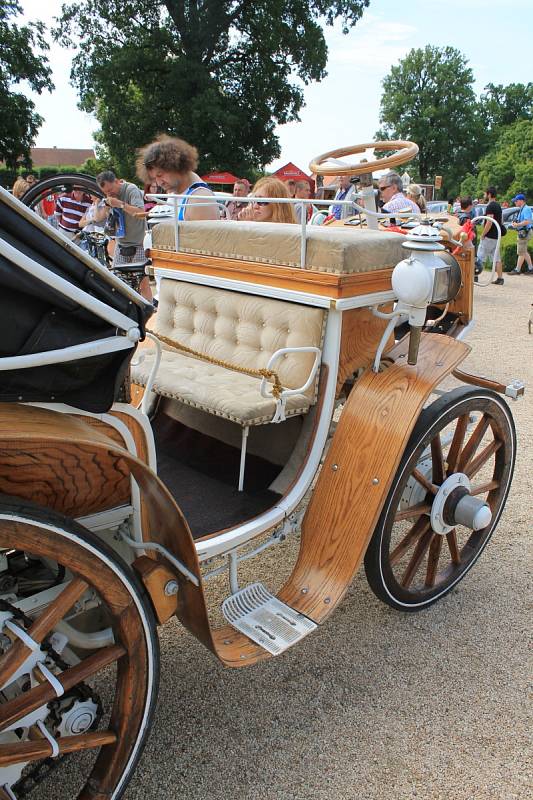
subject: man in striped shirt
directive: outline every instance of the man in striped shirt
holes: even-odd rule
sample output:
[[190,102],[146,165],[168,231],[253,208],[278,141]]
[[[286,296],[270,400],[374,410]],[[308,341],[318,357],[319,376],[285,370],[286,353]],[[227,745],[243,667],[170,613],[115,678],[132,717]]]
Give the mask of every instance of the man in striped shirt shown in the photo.
[[55,211],[58,227],[71,241],[80,230],[79,223],[91,205],[91,198],[81,190],[77,189],[73,189],[59,196],[56,201]]

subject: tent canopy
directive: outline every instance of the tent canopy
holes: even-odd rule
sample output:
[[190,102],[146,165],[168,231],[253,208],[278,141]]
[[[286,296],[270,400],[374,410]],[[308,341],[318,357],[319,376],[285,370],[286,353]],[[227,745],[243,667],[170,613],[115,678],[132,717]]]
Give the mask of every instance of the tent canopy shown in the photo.
[[313,190],[314,188],[314,177],[308,175],[290,161],[287,164],[276,171],[273,175],[283,181],[292,180],[298,181],[299,180],[307,180]]
[[225,171],[220,172],[218,171],[213,171],[201,177],[202,180],[207,183],[219,185],[232,184],[239,179],[236,176],[229,172]]

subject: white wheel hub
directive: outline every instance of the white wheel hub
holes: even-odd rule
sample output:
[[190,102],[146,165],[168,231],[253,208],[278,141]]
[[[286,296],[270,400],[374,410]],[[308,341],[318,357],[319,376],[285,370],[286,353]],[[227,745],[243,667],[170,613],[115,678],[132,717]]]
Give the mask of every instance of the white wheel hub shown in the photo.
[[68,710],[60,712],[61,716],[61,721],[57,727],[57,732],[58,736],[70,736],[82,734],[88,731],[95,720],[97,716],[98,710],[96,703],[89,699],[84,701],[76,700]]
[[[471,484],[467,474],[458,472],[447,478],[440,487],[432,505],[430,518],[433,531],[443,536],[449,533],[459,524],[474,530],[479,530],[490,524],[492,517],[492,512],[489,506],[483,501],[470,495]],[[446,513],[445,507],[446,503],[450,503],[452,493],[456,493],[456,499],[453,505],[452,513]]]

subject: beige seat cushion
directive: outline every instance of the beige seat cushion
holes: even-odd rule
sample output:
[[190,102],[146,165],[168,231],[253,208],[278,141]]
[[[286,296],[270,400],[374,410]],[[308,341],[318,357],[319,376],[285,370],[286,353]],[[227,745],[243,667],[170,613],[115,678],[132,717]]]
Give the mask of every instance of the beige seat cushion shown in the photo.
[[[282,348],[309,346],[321,348],[326,314],[323,309],[163,278],[161,283],[158,310],[153,322],[153,331],[216,360],[225,362],[226,366],[214,364],[163,345],[164,353],[154,388],[156,393],[173,398],[244,425],[257,425],[270,421],[275,411],[275,400],[261,397],[259,390],[261,378],[238,373],[232,366],[255,370],[266,367],[273,353]],[[311,372],[315,358],[314,353],[288,353],[273,366],[284,388],[296,389],[305,384]],[[318,376],[305,394],[297,394],[287,399],[286,415],[305,413],[316,400]],[[139,385],[146,385],[154,358],[148,355],[145,361],[132,368],[132,380]]]
[[[325,315],[323,309],[267,298],[168,279],[163,279],[161,283],[158,309],[153,326],[154,331],[208,356],[249,369],[264,368],[274,352],[281,348],[307,346],[321,347]],[[289,354],[281,359],[275,367],[284,388],[294,389],[305,384],[314,363],[314,354]],[[314,398],[314,386],[309,392],[310,400]]]
[[[232,421],[243,426],[265,424],[271,421],[275,411],[276,405],[274,398],[263,398],[259,391],[260,379],[239,373],[174,352],[163,352],[158,375],[153,387],[155,393],[162,396],[176,399],[186,404]],[[298,393],[287,398],[286,417],[306,413],[310,406],[310,398]],[[153,355],[149,355],[140,365],[133,368],[132,375],[134,382],[142,386],[146,385],[153,360]]]
[[[296,267],[300,267],[301,227],[293,224],[226,221],[179,222],[179,251],[181,252]],[[406,256],[401,245],[406,237],[390,232],[311,226],[307,230],[306,268],[330,273],[362,273],[393,267]],[[161,222],[152,229],[152,249],[175,251],[174,222]]]

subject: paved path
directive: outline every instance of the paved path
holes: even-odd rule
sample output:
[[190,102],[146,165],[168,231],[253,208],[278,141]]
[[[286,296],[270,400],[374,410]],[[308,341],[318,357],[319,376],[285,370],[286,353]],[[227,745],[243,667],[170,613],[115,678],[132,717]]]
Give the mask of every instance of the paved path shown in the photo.
[[[533,479],[533,336],[527,336],[527,320],[533,298],[532,277],[506,278],[505,287],[478,288],[475,294],[477,327],[468,340],[474,348],[465,368],[506,381],[518,376],[526,380],[531,388],[523,401],[512,404],[519,435],[518,461],[511,496],[495,536],[477,565],[453,593],[426,612],[404,616],[377,601],[360,572],[341,607],[318,632],[277,660],[242,671],[225,671],[194,639],[173,622],[162,631],[162,682],[158,714],[148,747],[125,799],[180,800],[457,800],[524,800],[531,797],[530,746],[527,707],[527,609]],[[276,560],[271,558],[269,569],[276,574]]]

